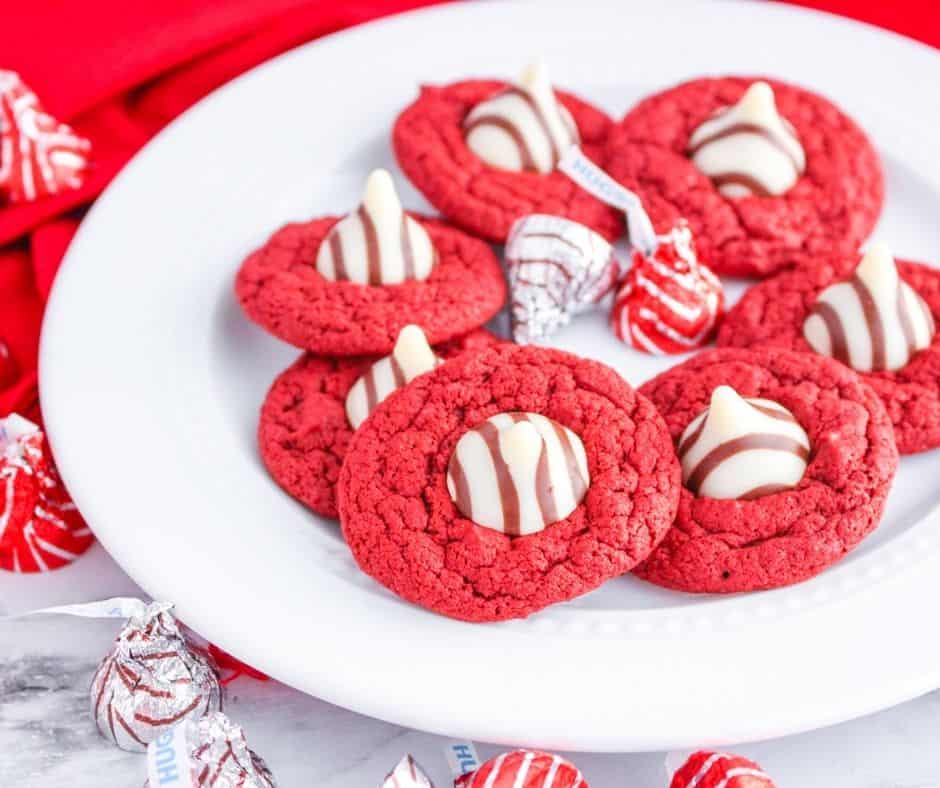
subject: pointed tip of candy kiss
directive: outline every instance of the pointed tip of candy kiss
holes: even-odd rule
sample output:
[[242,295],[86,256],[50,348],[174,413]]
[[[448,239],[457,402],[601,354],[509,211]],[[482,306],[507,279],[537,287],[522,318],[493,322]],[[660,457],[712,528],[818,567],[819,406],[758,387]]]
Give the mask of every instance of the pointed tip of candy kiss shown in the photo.
[[16,413],[12,413],[4,418],[0,418],[0,458],[4,455],[10,447],[15,447],[19,438],[37,433],[40,430],[38,425],[23,417]]
[[879,285],[897,277],[897,267],[893,256],[888,245],[882,242],[874,242],[869,245],[856,269],[856,274],[873,292],[877,292]]
[[537,58],[530,63],[523,71],[520,81],[521,86],[530,92],[536,92],[543,89],[549,84],[548,71],[545,61],[541,58]]
[[436,364],[436,358],[424,332],[418,325],[410,324],[403,327],[400,331],[393,350],[393,355],[409,381],[417,376],[434,368]]
[[39,431],[39,426],[35,423],[17,413],[13,412],[0,420],[0,425],[10,434],[23,435]]
[[538,461],[542,446],[542,439],[537,429],[531,421],[520,421],[507,428],[502,435],[502,454],[508,465],[513,468],[522,468],[533,467]]
[[720,430],[724,432],[729,430],[739,423],[741,412],[747,409],[747,402],[729,385],[720,385],[712,391],[708,415],[709,426]]
[[774,91],[768,83],[763,81],[756,81],[750,85],[738,103],[739,110],[743,116],[756,120],[774,118],[777,114]]
[[391,175],[386,169],[376,169],[371,172],[367,179],[363,202],[363,204],[370,213],[376,214],[391,210],[401,211],[402,207]]

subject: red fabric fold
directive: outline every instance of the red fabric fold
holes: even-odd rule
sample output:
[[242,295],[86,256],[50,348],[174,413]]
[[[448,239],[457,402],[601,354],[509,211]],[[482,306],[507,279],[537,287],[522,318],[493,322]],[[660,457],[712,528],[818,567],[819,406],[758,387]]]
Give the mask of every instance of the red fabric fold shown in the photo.
[[69,0],[46,0],[41,9],[32,3],[7,4],[0,13],[0,69],[13,69],[36,91],[46,110],[93,142],[91,165],[82,188],[36,202],[0,206],[0,416],[16,410],[37,419],[36,366],[42,311],[60,262],[86,208],[137,151],[168,122],[211,91],[257,64],[309,40],[372,19],[430,4],[436,0],[349,0],[342,2],[299,0],[228,0],[224,3],[206,3],[201,0],[162,0],[145,3],[108,0],[78,4]]

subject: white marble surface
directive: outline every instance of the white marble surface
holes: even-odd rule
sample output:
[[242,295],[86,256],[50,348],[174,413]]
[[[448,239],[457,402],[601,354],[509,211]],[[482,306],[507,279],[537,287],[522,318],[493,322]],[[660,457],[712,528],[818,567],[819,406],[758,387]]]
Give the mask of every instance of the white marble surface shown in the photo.
[[[106,651],[119,623],[54,616],[0,620],[0,787],[99,788],[142,785],[145,767],[141,756],[120,751],[98,736],[89,715],[87,686],[96,663]],[[251,746],[268,761],[282,788],[374,786],[403,753],[412,752],[440,787],[450,784],[440,738],[357,715],[274,683],[241,678],[230,684],[226,711],[244,727]],[[940,692],[878,714],[812,733],[735,748],[743,754],[757,759],[784,788],[940,788]],[[98,546],[69,569],[41,577],[23,577],[0,573],[0,614],[13,614],[42,606],[135,593],[136,588]],[[595,788],[659,788],[666,785],[663,753],[600,755],[579,753],[571,755]],[[479,744],[481,757],[496,753],[496,748]]]

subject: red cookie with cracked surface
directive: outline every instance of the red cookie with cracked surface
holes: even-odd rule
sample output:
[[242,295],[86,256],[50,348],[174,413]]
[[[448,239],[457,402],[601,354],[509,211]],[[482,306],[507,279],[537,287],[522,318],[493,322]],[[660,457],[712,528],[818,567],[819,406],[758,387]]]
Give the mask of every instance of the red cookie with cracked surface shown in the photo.
[[808,434],[812,453],[803,478],[795,488],[750,500],[698,498],[683,486],[676,523],[650,557],[634,573],[658,585],[683,591],[716,593],[761,590],[792,584],[809,578],[840,559],[878,525],[898,462],[891,422],[878,396],[856,373],[836,361],[813,354],[777,349],[720,349],[704,352],[647,382],[640,389],[660,410],[676,442],[690,422],[708,406],[712,391],[721,384],[731,385],[741,396],[773,400],[789,410]]
[[727,77],[692,80],[647,98],[634,107],[609,135],[607,171],[625,186],[637,192],[659,233],[668,231],[678,219],[685,218],[692,227],[701,256],[716,273],[737,276],[764,277],[795,264],[809,262],[836,244],[855,249],[867,236],[877,220],[883,203],[884,185],[880,159],[863,131],[846,115],[825,98],[795,86],[769,79],[780,114],[793,125],[806,155],[806,170],[793,187],[781,196],[730,199],[719,193],[708,176],[701,172],[685,153],[692,133],[714,112],[737,102],[755,78]]
[[[782,273],[749,289],[726,317],[717,339],[718,346],[739,347],[777,347],[815,353],[801,333],[803,324],[818,296],[826,287],[847,277],[858,263],[858,254],[840,256],[835,255],[816,265]],[[894,426],[896,441],[901,454],[912,454],[940,446],[940,331],[930,346],[916,354],[907,365],[896,371],[858,373],[880,396]],[[924,300],[936,320],[940,324],[940,271],[922,263],[897,260],[900,275]]]
[[[275,379],[262,406],[257,436],[261,457],[272,478],[289,494],[324,516],[337,518],[335,489],[343,459],[354,431],[346,417],[345,400],[352,386],[379,357],[373,356],[330,358],[305,353]],[[481,350],[499,341],[493,334],[481,329],[436,348],[442,358],[452,358],[465,352]]]
[[[353,437],[339,478],[338,503],[344,536],[361,569],[404,599],[451,617],[477,622],[521,618],[552,604],[576,597],[629,570],[654,548],[674,520],[681,473],[668,432],[652,404],[636,393],[615,371],[599,363],[553,349],[505,344],[449,362],[388,397]],[[511,410],[541,414],[574,431],[584,444],[591,481],[585,497],[570,516],[530,535],[512,537],[464,518],[453,503],[446,485],[447,467],[460,437],[493,415]]]
[[[478,236],[497,243],[504,243],[514,221],[524,215],[538,213],[566,217],[590,227],[611,241],[623,232],[623,221],[619,212],[590,195],[557,170],[547,174],[509,171],[494,167],[481,160],[464,142],[463,120],[475,106],[510,87],[507,83],[489,80],[470,80],[439,87],[423,86],[419,96],[397,119],[393,132],[393,146],[400,167],[433,206],[457,225]],[[556,91],[557,100],[568,110],[578,129],[582,150],[597,163],[603,166],[605,145],[611,121],[603,112],[570,94]]]
[[390,352],[401,329],[410,322],[421,325],[430,344],[437,344],[469,332],[487,322],[504,304],[507,290],[500,263],[488,245],[443,222],[412,215],[426,229],[439,258],[428,279],[378,286],[327,280],[315,269],[318,249],[339,217],[322,217],[308,222],[287,224],[275,233],[265,245],[248,256],[237,274],[234,290],[247,316],[276,336],[292,344],[319,354],[333,356],[382,355]]

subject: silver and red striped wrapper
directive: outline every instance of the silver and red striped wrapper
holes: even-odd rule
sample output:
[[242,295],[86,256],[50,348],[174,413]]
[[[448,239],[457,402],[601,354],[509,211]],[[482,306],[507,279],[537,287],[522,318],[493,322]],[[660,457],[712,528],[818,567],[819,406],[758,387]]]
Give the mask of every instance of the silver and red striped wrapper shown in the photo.
[[242,728],[220,712],[213,712],[198,718],[188,718],[178,725],[164,732],[151,743],[147,750],[148,781],[143,788],[159,788],[166,785],[175,788],[199,788],[211,786],[215,788],[276,788],[274,777],[262,758],[249,748]]
[[154,602],[134,609],[108,655],[103,660],[93,678],[90,696],[92,713],[99,731],[124,750],[142,751],[162,733],[188,718],[198,718],[207,713],[220,710],[222,704],[221,687],[216,669],[210,658],[189,641],[171,612],[172,604]]
[[571,320],[573,316],[593,309],[614,289],[623,270],[610,244],[590,228],[565,218],[543,214],[533,214],[519,218],[511,229],[505,250],[511,297],[511,317],[513,338],[519,345],[542,342]]

